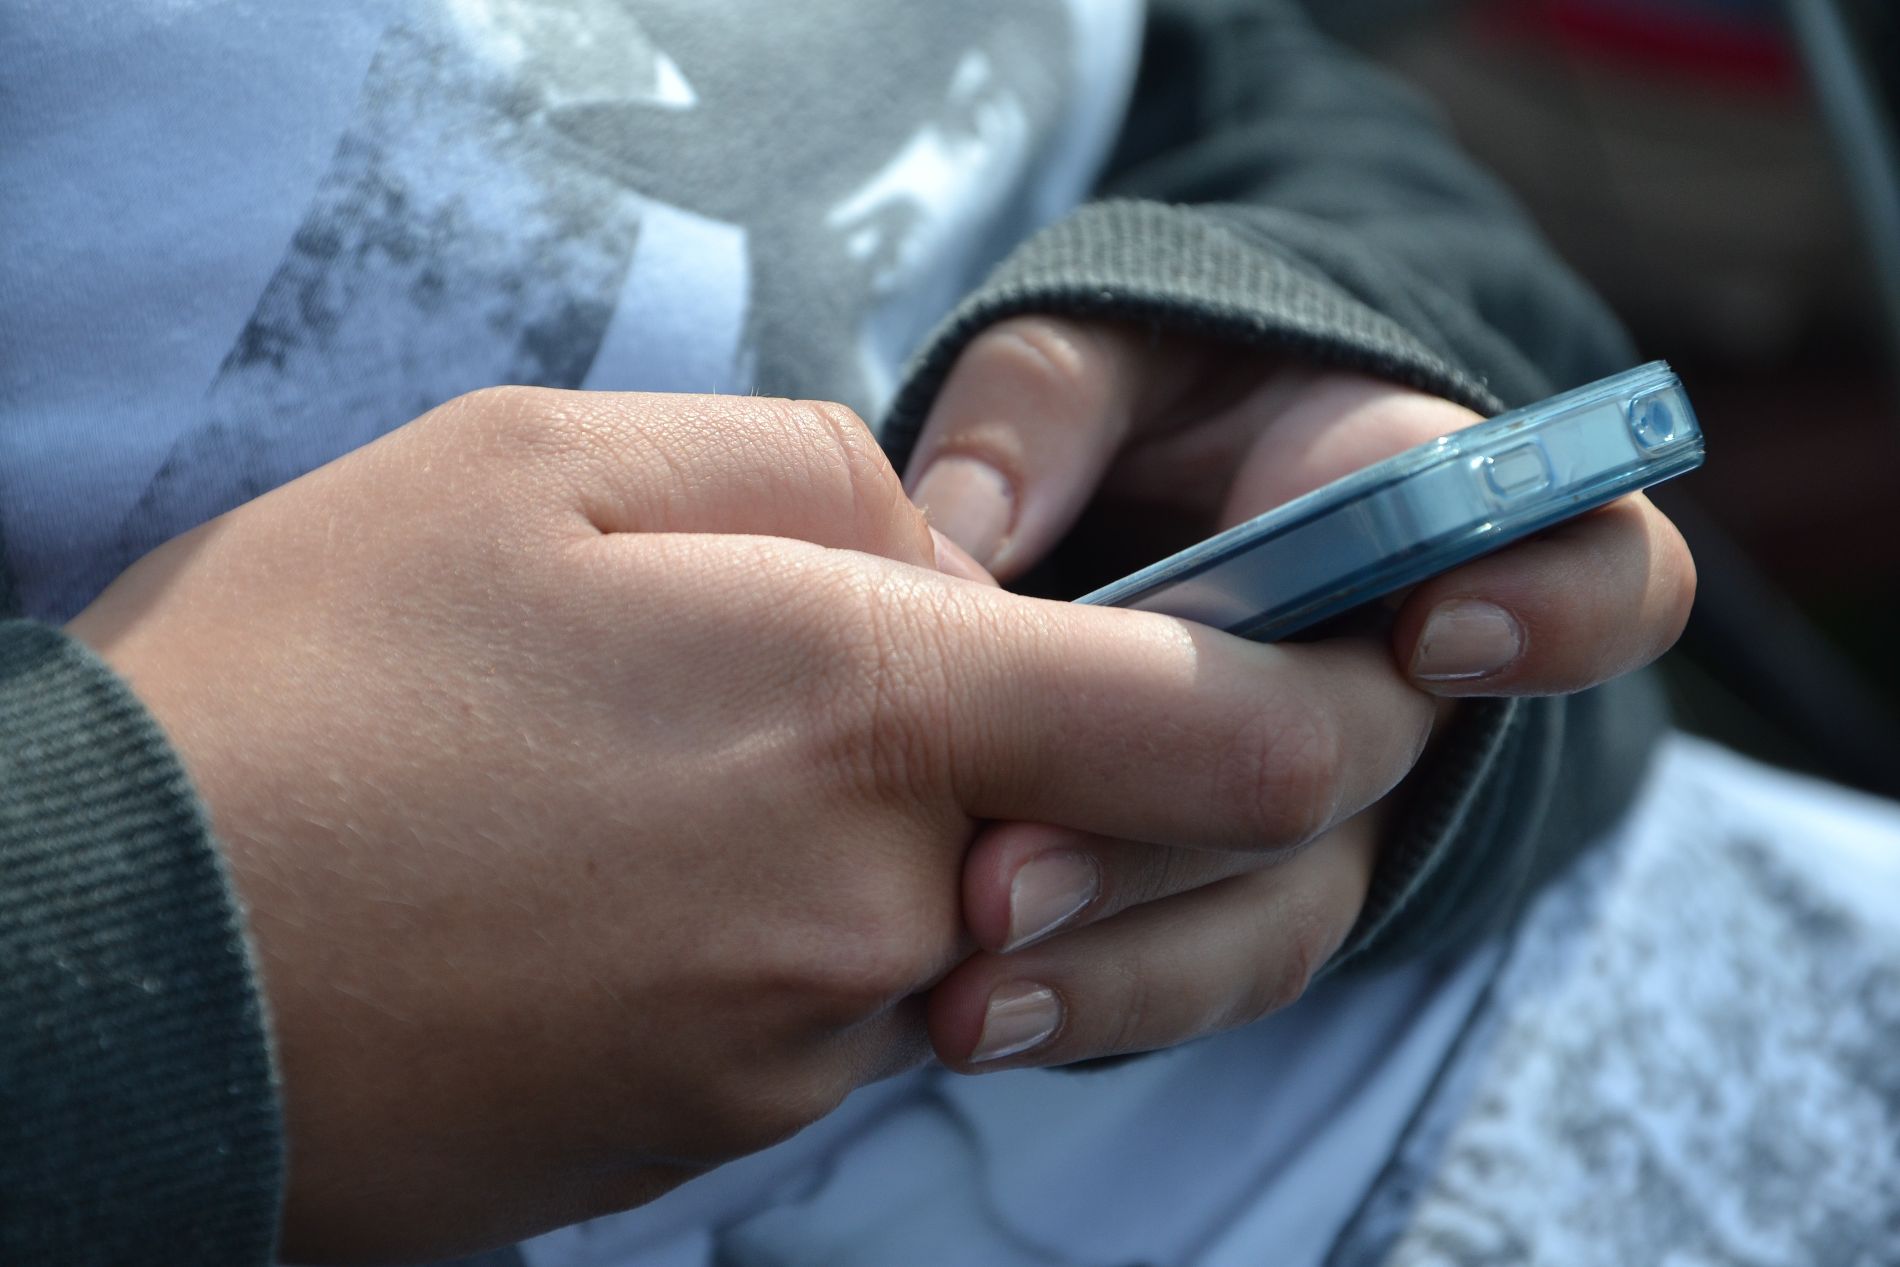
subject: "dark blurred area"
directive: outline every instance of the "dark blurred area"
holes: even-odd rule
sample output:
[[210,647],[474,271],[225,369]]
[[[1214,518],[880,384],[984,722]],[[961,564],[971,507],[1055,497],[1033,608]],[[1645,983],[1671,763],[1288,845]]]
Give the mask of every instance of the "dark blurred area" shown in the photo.
[[1691,390],[1710,441],[1707,467],[1658,495],[1694,546],[1703,579],[1696,618],[1666,668],[1680,723],[1761,757],[1900,796],[1900,372],[1900,177],[1894,165],[1900,110],[1900,4],[1878,0],[1307,0],[1317,22],[1370,52],[1437,101],[1468,148],[1514,188],[1560,250],[1619,310],[1647,355],[1671,359]]

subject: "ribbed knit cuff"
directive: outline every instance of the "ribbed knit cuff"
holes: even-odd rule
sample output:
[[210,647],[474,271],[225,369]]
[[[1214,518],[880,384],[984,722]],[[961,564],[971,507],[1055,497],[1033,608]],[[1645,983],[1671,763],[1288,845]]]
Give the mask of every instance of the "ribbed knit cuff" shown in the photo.
[[879,434],[900,470],[936,396],[961,350],[986,328],[1010,316],[1046,314],[1133,321],[1166,330],[1273,350],[1305,365],[1364,373],[1439,396],[1485,413],[1497,412],[1501,404],[1486,386],[1452,366],[1399,324],[1355,299],[1330,280],[1259,243],[1209,209],[1127,200],[1093,202],[1032,238],[1015,252],[936,329],[910,368]]
[[159,729],[125,685],[86,649],[51,627],[17,620],[0,624],[0,1262],[266,1264],[272,1255],[282,1174],[280,1117],[265,1027],[237,906],[195,795]]
[[1373,966],[1459,944],[1508,918],[1537,849],[1535,837],[1547,788],[1523,773],[1543,770],[1561,749],[1561,700],[1464,700],[1451,726],[1440,736],[1413,776],[1413,787],[1384,843],[1358,923],[1325,969],[1330,973],[1350,963]]

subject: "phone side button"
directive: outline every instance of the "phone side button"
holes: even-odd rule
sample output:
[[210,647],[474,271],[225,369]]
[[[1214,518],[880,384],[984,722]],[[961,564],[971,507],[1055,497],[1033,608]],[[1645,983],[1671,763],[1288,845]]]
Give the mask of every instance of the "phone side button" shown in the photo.
[[1550,463],[1541,445],[1535,441],[1528,441],[1487,457],[1483,461],[1484,478],[1492,493],[1502,499],[1512,499],[1547,489],[1553,483]]

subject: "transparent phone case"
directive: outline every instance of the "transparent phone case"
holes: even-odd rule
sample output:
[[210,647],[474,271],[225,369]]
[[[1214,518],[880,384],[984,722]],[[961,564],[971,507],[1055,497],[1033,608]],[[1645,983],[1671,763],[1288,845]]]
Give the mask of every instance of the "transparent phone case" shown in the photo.
[[1438,439],[1356,473],[1083,597],[1080,602],[1168,613],[1263,642],[1282,639],[1373,599],[1408,586],[1609,501],[1695,468],[1704,460],[1703,438],[1692,407],[1675,373],[1663,362],[1655,362]]

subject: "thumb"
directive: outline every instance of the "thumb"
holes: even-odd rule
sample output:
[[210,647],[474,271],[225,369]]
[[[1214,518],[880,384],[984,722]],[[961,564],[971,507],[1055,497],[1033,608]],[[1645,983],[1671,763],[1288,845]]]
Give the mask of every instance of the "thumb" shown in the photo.
[[933,526],[1001,580],[1018,575],[1040,560],[1074,524],[1127,437],[1152,351],[1146,334],[1134,328],[1037,316],[1008,319],[985,332],[963,351],[941,390],[908,468],[906,486]]

